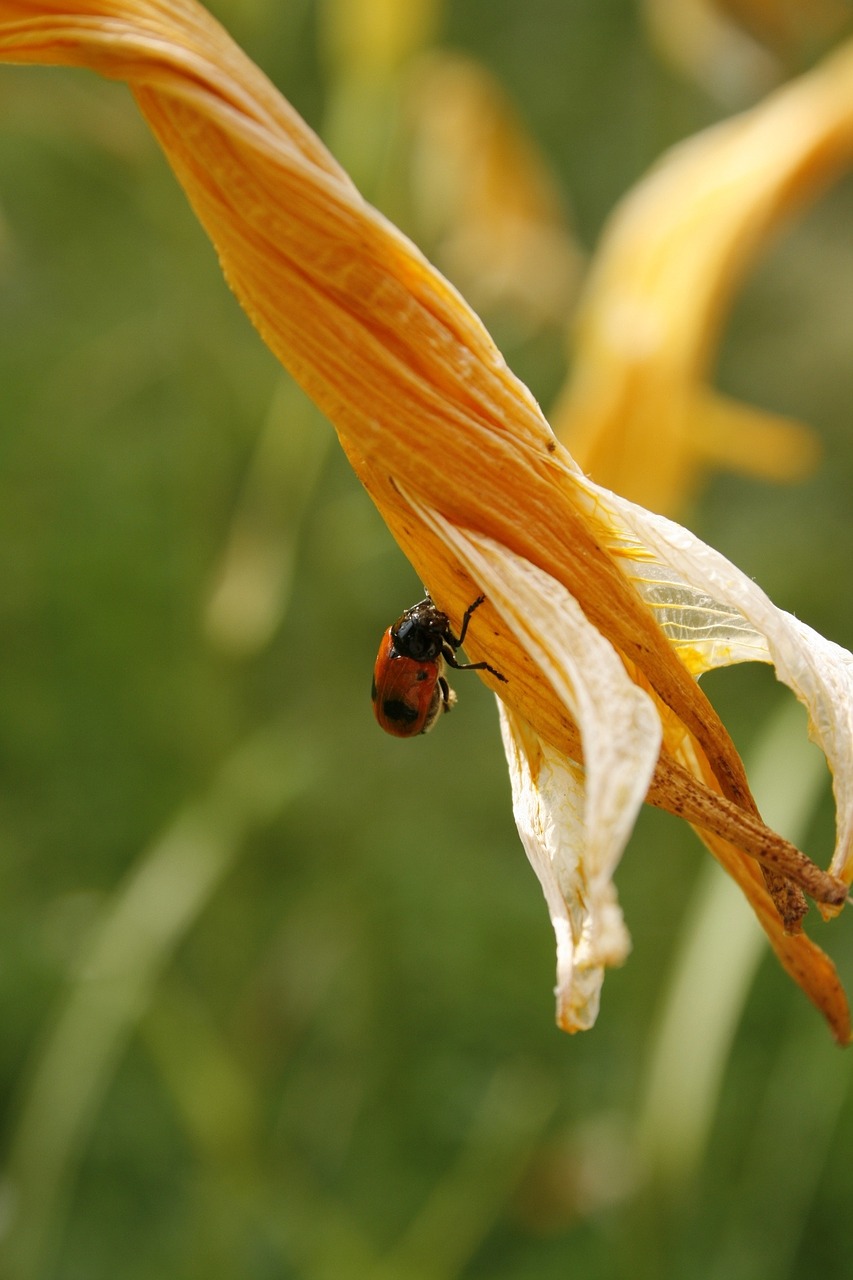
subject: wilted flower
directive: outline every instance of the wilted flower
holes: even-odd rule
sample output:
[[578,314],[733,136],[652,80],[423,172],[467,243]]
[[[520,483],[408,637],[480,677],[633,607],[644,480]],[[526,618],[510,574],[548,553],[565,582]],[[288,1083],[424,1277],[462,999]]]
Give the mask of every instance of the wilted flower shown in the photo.
[[[508,679],[499,689],[519,827],[545,893],[558,938],[558,1020],[569,1031],[594,1021],[604,967],[623,957],[627,938],[610,878],[644,799],[688,819],[747,893],[782,962],[825,1015],[839,1041],[850,1038],[847,1004],[829,959],[800,931],[804,889],[831,915],[843,904],[853,869],[850,826],[853,819],[853,658],[776,608],[750,580],[692,535],[591,483],[558,443],[528,390],[511,374],[475,315],[404,237],[370,206],[296,113],[194,0],[0,0],[0,58],[86,66],[128,82],[217,249],[228,280],[270,347],[331,419],[352,464],[437,604],[458,624],[467,604],[483,592],[488,602],[474,615],[466,645],[473,661],[486,659]],[[810,711],[812,731],[834,771],[839,833],[830,875],[762,825],[734,745],[695,680],[703,670],[747,659],[770,661]]]
[[849,165],[853,143],[853,45],[847,45],[809,74],[771,95],[759,107],[727,120],[674,147],[618,206],[603,235],[574,327],[573,375],[552,416],[553,425],[581,464],[604,483],[658,510],[669,511],[692,490],[698,471],[711,466],[749,472],[776,480],[799,478],[816,461],[818,445],[806,427],[716,393],[709,383],[710,366],[726,306],[743,274],[780,225]]

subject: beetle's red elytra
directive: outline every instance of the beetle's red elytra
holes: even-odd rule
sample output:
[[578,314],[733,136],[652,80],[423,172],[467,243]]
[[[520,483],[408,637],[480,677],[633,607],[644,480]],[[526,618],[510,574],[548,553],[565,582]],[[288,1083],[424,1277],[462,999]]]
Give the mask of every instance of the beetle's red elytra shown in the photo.
[[454,706],[457,697],[450,688],[444,673],[445,664],[457,670],[486,670],[503,682],[507,679],[486,662],[460,663],[455,655],[464,642],[471,616],[486,598],[481,595],[466,609],[458,638],[453,634],[448,617],[428,597],[406,610],[383,635],[375,665],[371,695],[376,719],[385,732],[397,737],[407,738],[428,732],[442,714]]

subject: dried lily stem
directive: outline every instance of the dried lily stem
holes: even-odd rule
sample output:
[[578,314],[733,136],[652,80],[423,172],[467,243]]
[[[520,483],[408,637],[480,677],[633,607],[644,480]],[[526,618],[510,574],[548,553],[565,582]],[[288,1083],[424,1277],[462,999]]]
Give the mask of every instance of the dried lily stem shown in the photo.
[[[850,890],[846,883],[822,869],[792,844],[764,824],[757,812],[749,812],[700,781],[663,751],[659,758],[646,799],[648,803],[724,839],[760,864],[773,879],[786,880],[801,888],[816,902],[832,907],[839,907],[847,900]],[[564,721],[559,741],[561,748],[573,759],[583,763],[582,744],[576,726]],[[792,906],[790,911],[779,910],[788,927],[803,913]],[[781,908],[782,888],[777,885],[776,907]]]
[[647,798],[648,803],[673,813],[694,825],[721,837],[754,858],[765,868],[792,881],[816,902],[836,907],[846,902],[849,890],[844,882],[820,868],[798,849],[764,824],[759,817],[747,812],[704,785],[677,763],[661,755]]
[[[646,799],[648,803],[724,839],[760,864],[776,884],[767,886],[772,890],[775,886],[774,901],[788,929],[804,914],[793,902],[788,910],[783,909],[785,896],[781,881],[786,880],[801,888],[816,902],[835,909],[845,903],[850,892],[846,883],[822,869],[792,844],[764,824],[757,812],[750,812],[701,782],[663,751],[659,758]],[[577,727],[564,720],[557,742],[569,757],[583,764],[583,750]]]

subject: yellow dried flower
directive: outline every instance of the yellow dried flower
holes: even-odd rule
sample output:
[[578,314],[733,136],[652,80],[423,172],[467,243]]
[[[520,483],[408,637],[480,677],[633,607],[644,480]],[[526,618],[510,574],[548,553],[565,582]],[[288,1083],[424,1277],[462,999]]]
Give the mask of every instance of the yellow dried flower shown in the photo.
[[722,396],[709,385],[712,359],[726,307],[746,269],[780,226],[849,165],[853,149],[853,43],[848,43],[808,74],[778,90],[753,109],[709,129],[672,149],[618,206],[606,228],[581,300],[574,333],[573,373],[552,416],[554,427],[581,465],[604,484],[661,512],[688,498],[702,470],[713,464],[775,480],[796,479],[807,473],[819,456],[818,444],[807,427]]
[[[748,578],[692,535],[591,483],[556,440],[529,391],[512,375],[475,315],[406,239],[370,206],[292,108],[195,0],[0,0],[0,58],[10,61],[75,64],[127,81],[219,254],[227,279],[266,341],[333,422],[352,464],[437,603],[457,625],[469,601],[484,592],[488,601],[474,616],[466,644],[472,660],[487,659],[509,683],[483,678],[499,691],[517,815],[525,846],[543,885],[558,939],[558,1021],[569,1031],[594,1021],[604,968],[623,956],[627,938],[610,879],[644,798],[688,819],[746,891],[782,962],[824,1014],[840,1042],[851,1036],[847,1003],[830,961],[799,929],[803,888],[832,914],[843,904],[853,869],[853,658],[774,606]],[[839,835],[829,875],[762,825],[734,745],[694,679],[704,669],[748,659],[771,662],[809,710],[812,730],[834,771]],[[767,888],[755,857],[767,867]]]

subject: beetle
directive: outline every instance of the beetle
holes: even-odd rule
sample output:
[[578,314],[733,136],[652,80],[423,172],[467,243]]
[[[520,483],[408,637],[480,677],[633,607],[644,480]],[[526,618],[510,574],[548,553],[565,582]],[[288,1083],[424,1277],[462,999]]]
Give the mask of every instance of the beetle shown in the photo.
[[427,595],[423,600],[406,610],[383,635],[375,665],[371,694],[375,716],[380,726],[392,736],[407,738],[428,732],[443,713],[451,710],[457,700],[444,675],[445,663],[457,670],[486,670],[503,682],[507,679],[487,662],[460,663],[455,655],[464,642],[471,616],[486,598],[481,595],[466,608],[458,638],[452,631],[449,619]]

